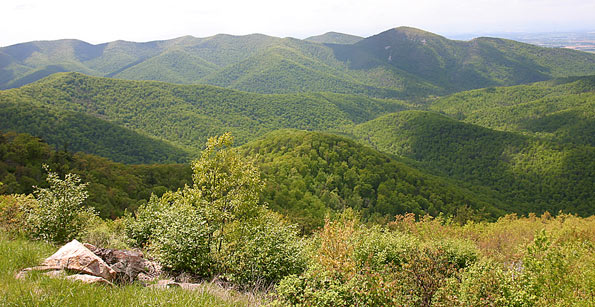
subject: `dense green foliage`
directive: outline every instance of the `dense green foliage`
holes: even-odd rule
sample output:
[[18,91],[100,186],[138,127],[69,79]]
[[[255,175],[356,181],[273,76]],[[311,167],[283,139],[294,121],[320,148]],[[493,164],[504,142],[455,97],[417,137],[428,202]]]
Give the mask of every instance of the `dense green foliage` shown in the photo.
[[495,131],[485,128],[460,122],[438,114],[424,111],[405,111],[384,116],[357,126],[352,131],[354,136],[382,151],[410,158],[419,162],[418,166],[430,170],[434,173],[463,181],[463,185],[475,190],[477,186],[494,190],[490,194],[504,203],[507,210],[521,213],[550,211],[554,212],[563,211],[577,213],[586,216],[595,214],[594,174],[595,148],[590,146],[556,143],[505,132]]
[[80,151],[108,158],[114,161],[124,163],[174,163],[185,162],[188,158],[188,153],[166,142],[155,139],[94,116],[78,112],[72,112],[41,106],[20,101],[16,103],[0,103],[0,130],[7,131],[14,131],[34,135],[53,145],[57,148],[70,150],[75,152]]
[[[321,130],[363,122],[383,114],[407,108],[405,103],[398,101],[327,93],[307,94],[267,95],[239,92],[211,86],[197,85],[193,86],[144,81],[129,81],[90,77],[75,73],[54,75],[38,82],[21,88],[0,92],[0,105],[31,105],[48,109],[50,113],[75,112],[96,117],[155,138],[162,139],[196,154],[208,137],[232,131],[240,144],[267,132],[281,128],[293,128],[313,130]],[[25,132],[36,132],[33,126],[9,120],[14,125],[11,129],[24,128]],[[50,125],[47,121],[40,119],[43,128]],[[139,139],[139,145],[150,144]],[[85,140],[85,134],[79,138]],[[55,141],[62,140],[56,136]]]
[[87,224],[95,215],[93,208],[83,208],[83,202],[88,198],[87,183],[81,183],[80,177],[74,174],[66,174],[64,180],[60,179],[57,173],[53,172],[44,166],[45,170],[48,171],[47,182],[51,185],[47,188],[38,188],[34,191],[35,199],[34,206],[25,209],[25,218],[28,230],[32,237],[50,242],[59,243],[65,243],[77,237],[79,237]]
[[372,36],[352,45],[331,45],[337,59],[349,63],[349,69],[366,70],[379,67],[401,71],[405,74],[417,77],[445,91],[455,91],[499,85],[511,85],[546,80],[556,77],[593,74],[595,67],[595,55],[572,50],[547,48],[496,38],[477,38],[467,42],[450,40],[438,35],[409,27],[400,27]]
[[241,156],[237,150],[228,147],[233,143],[230,133],[221,136],[209,139],[200,159],[193,162],[193,185],[177,191],[164,194],[161,198],[153,197],[147,205],[139,208],[135,218],[128,218],[126,230],[129,236],[137,246],[148,246],[166,267],[173,270],[190,272],[199,276],[209,278],[218,275],[229,281],[246,286],[267,286],[289,275],[301,272],[305,263],[304,252],[295,228],[284,221],[282,217],[269,211],[260,201],[258,197],[263,186],[258,169],[251,161]]
[[[471,223],[463,226],[441,219],[424,218],[417,223],[412,215],[400,216],[387,227],[363,227],[356,219],[343,217],[335,221],[327,221],[323,229],[313,237],[310,264],[304,274],[288,276],[276,288],[276,299],[273,304],[279,306],[547,306],[559,305],[589,306],[595,291],[594,241],[593,218],[583,219],[571,216],[562,216],[552,220],[547,214],[538,219],[533,215],[527,218],[505,217],[494,223]],[[503,259],[494,256],[495,252],[515,254]]]
[[465,218],[477,218],[500,215],[504,212],[494,207],[494,199],[460,188],[447,180],[427,175],[396,160],[390,156],[358,144],[346,138],[323,133],[289,130],[280,130],[269,134],[263,138],[245,145],[240,149],[247,155],[256,156],[267,183],[263,198],[271,208],[286,215],[303,226],[307,230],[322,226],[325,215],[331,212],[339,212],[346,208],[351,208],[362,211],[366,219],[380,221],[398,214],[409,212],[437,215],[441,212],[449,215],[470,214]]
[[364,39],[339,33],[330,33],[304,40],[272,37],[258,34],[243,36],[218,35],[206,38],[184,37],[170,40],[139,43],[119,41],[96,45],[74,40],[31,42],[0,48],[0,88],[11,88],[30,83],[57,72],[71,71],[100,76],[140,80],[153,80],[189,84],[204,83],[242,90],[265,93],[284,93],[321,91],[351,94],[365,94],[380,97],[415,97],[497,85],[513,85],[545,80],[555,77],[595,74],[595,55],[566,49],[545,48],[507,40],[491,38],[479,38],[466,42],[449,40],[443,37],[413,28],[399,27]]
[[432,101],[430,105],[431,109],[448,115],[462,121],[475,124],[493,129],[518,132],[565,143],[571,143],[595,146],[595,75],[581,78],[565,78],[519,86],[489,88],[458,93]]
[[91,155],[52,150],[50,146],[39,139],[25,134],[6,133],[0,135],[0,182],[4,182],[0,189],[1,194],[24,193],[28,194],[33,192],[33,186],[45,187],[49,186],[45,181],[46,175],[42,168],[42,164],[46,164],[61,175],[68,173],[74,173],[80,176],[83,182],[88,182],[89,197],[86,201],[86,205],[93,207],[99,212],[102,217],[112,217],[121,216],[126,209],[134,210],[141,204],[147,201],[152,193],[160,195],[169,190],[178,188],[191,181],[191,169],[184,165],[139,165],[131,166],[112,162],[104,158]]

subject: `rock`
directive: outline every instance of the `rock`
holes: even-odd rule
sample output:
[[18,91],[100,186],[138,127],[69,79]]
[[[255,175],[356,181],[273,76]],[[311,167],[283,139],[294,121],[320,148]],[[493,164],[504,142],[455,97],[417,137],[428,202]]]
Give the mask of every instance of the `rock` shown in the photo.
[[71,275],[66,277],[67,279],[74,280],[82,282],[89,284],[101,284],[106,285],[113,286],[113,284],[104,278],[98,276],[94,276],[85,274],[77,274],[75,275]]
[[122,282],[129,283],[137,279],[140,273],[145,282],[157,278],[161,272],[161,267],[157,264],[144,258],[142,252],[135,250],[122,250],[102,248],[98,248],[89,244],[87,246],[96,255],[105,261],[116,273],[118,282]]
[[76,240],[73,240],[61,248],[54,254],[45,260],[42,264],[42,266],[47,268],[51,267],[55,268],[66,269],[91,275],[104,278],[108,281],[113,280],[116,276],[116,272],[104,261],[82,244]]

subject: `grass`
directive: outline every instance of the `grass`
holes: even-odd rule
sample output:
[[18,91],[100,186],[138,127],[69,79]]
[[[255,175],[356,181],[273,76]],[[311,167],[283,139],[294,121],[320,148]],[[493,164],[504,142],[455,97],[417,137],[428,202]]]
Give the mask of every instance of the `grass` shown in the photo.
[[185,290],[180,288],[160,289],[143,287],[142,285],[132,285],[116,287],[83,284],[79,282],[50,278],[40,273],[29,274],[25,279],[19,280],[15,279],[15,274],[23,268],[39,265],[42,260],[55,252],[57,247],[41,242],[34,242],[22,239],[8,239],[6,235],[0,234],[0,306],[246,306],[257,305],[258,300],[252,295],[239,293],[231,290],[227,290],[215,284],[205,283],[196,290]]

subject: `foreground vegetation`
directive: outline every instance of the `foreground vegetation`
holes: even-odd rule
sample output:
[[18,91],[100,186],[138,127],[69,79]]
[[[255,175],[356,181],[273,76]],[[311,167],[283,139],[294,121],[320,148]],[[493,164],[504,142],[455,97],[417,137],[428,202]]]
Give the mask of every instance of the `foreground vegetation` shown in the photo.
[[4,232],[0,236],[0,305],[5,306],[173,306],[247,306],[254,305],[255,297],[244,295],[234,291],[223,289],[216,285],[207,283],[199,290],[191,291],[175,288],[165,290],[134,285],[118,287],[111,287],[100,285],[87,285],[67,280],[51,278],[42,274],[30,274],[26,279],[16,280],[14,276],[22,268],[35,266],[55,252],[57,247],[51,244],[23,239],[8,238]]
[[228,290],[216,292],[206,283],[202,292],[186,292],[182,290],[153,290],[136,285],[114,288],[80,285],[38,274],[16,282],[14,275],[19,269],[39,263],[40,257],[49,255],[56,246],[41,241],[59,244],[74,238],[102,246],[125,248],[137,245],[155,258],[172,274],[186,273],[203,280],[217,279],[253,293],[267,291],[261,302],[275,306],[478,306],[590,306],[595,297],[595,216],[585,218],[561,213],[554,217],[547,212],[538,217],[533,214],[523,217],[506,215],[493,222],[457,219],[458,216],[401,214],[383,224],[365,222],[360,211],[347,208],[332,216],[328,215],[322,227],[313,230],[311,235],[300,236],[297,228],[278,214],[270,211],[262,198],[264,183],[254,160],[243,156],[238,149],[231,148],[232,137],[227,134],[209,140],[200,158],[192,163],[193,184],[152,198],[133,215],[114,221],[99,219],[91,209],[81,206],[87,197],[86,186],[76,175],[68,174],[62,179],[50,170],[48,177],[49,188],[35,188],[33,195],[7,195],[0,197],[0,275],[2,302],[6,304],[26,303],[35,304],[120,304],[127,305],[150,304],[161,305],[250,304],[255,295],[239,296]]

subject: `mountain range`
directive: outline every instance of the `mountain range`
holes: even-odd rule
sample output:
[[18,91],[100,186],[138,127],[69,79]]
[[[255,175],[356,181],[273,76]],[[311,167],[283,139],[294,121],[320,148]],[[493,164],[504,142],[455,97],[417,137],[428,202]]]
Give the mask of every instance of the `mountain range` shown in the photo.
[[285,93],[330,91],[338,93],[361,94],[377,97],[411,97],[446,94],[462,90],[494,86],[513,85],[546,80],[557,77],[595,74],[595,55],[574,50],[546,48],[498,38],[478,38],[468,41],[450,40],[438,35],[410,27],[398,27],[364,39],[336,32],[306,39],[280,38],[257,34],[243,36],[219,35],[205,38],[183,37],[170,40],[141,43],[118,41],[95,45],[76,40],[41,41],[24,43],[0,48],[0,88],[12,88],[33,82],[53,73],[71,71],[96,76],[138,80],[152,80],[183,84],[207,84],[246,91],[265,93]]
[[[367,38],[332,32],[302,40],[257,34],[244,36],[217,35],[209,38],[182,37],[174,40],[137,43],[120,41],[96,45],[74,40],[31,42],[0,48],[0,88],[0,130],[32,134],[42,139],[0,150],[5,159],[0,180],[22,188],[40,181],[40,169],[24,175],[39,159],[32,148],[42,147],[47,157],[80,151],[128,164],[186,163],[196,157],[209,137],[231,131],[242,154],[255,158],[269,184],[262,197],[272,208],[299,222],[307,231],[320,226],[326,215],[350,206],[357,209],[369,220],[380,221],[399,213],[468,215],[491,219],[506,213],[551,212],[563,211],[585,215],[595,214],[595,54],[571,50],[540,47],[497,38],[478,38],[468,41],[456,41],[414,28],[398,27]],[[189,166],[163,166],[165,170],[184,169],[180,177],[167,170],[159,181],[142,177],[134,167],[83,155],[54,164],[66,170],[75,169],[88,180],[112,167],[121,173],[101,175],[104,185],[93,193],[94,205],[106,196],[103,216],[117,216],[155,192],[182,185],[190,173]],[[137,189],[129,188],[118,178],[119,185],[112,187],[109,176],[134,177]],[[89,169],[87,161],[93,161],[101,170]],[[154,165],[146,168],[158,173],[162,166]],[[52,151],[38,143],[46,142],[57,149]],[[16,162],[19,151],[25,160]]]

